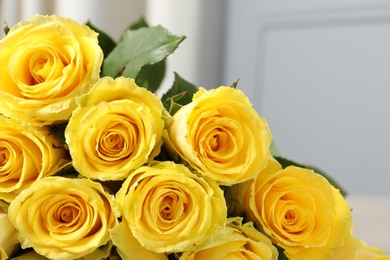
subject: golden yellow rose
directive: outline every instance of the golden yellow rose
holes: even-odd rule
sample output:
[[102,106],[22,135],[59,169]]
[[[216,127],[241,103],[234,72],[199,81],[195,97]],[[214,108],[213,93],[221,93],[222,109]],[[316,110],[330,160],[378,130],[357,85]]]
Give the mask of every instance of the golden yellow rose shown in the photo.
[[182,158],[201,173],[214,179],[220,184],[229,185],[251,179],[265,167],[269,157],[272,137],[266,121],[259,116],[243,92],[230,87],[223,86],[216,89],[206,91],[203,87],[194,95],[193,101],[175,113],[168,127],[167,142]]
[[346,236],[352,227],[352,222],[350,208],[338,190],[333,187],[325,178],[311,170],[292,166],[265,174],[261,173],[256,178],[251,189],[249,204],[252,216],[259,222],[262,230],[267,235],[278,245],[283,248],[286,255],[289,259],[329,259],[334,249],[342,245]]
[[91,253],[99,247],[106,244],[110,239],[109,230],[113,228],[117,225],[117,215],[114,210],[113,205],[114,197],[106,193],[101,185],[88,179],[75,179],[60,177],[46,177],[36,182],[16,198],[10,205],[8,211],[9,219],[19,232],[18,239],[21,243],[22,248],[32,247],[38,253],[50,259],[75,259]]
[[97,79],[98,80],[103,57],[103,53],[98,44],[97,34],[86,26],[78,23],[70,19],[54,15],[50,16],[35,15],[31,20],[18,23],[11,29],[5,38],[0,41],[0,112],[12,118],[38,124],[47,124],[68,119],[76,105],[74,98],[87,91]]
[[212,234],[217,227],[224,225],[226,218],[226,207],[223,192],[215,181],[197,176],[183,165],[167,162],[155,162],[148,166],[141,167],[131,173],[118,192],[116,196],[123,218],[128,224],[129,228],[142,247],[154,252],[161,253],[179,252],[187,250],[194,245],[202,243],[206,238]]
[[90,178],[102,180],[118,180],[126,178],[132,170],[151,160],[159,153],[162,142],[162,133],[164,126],[164,122],[162,118],[163,106],[159,97],[146,89],[136,85],[134,80],[122,77],[114,78],[104,77],[96,83],[89,93],[82,96],[78,99],[78,108],[73,112],[65,131],[65,135],[75,169],[83,175]]
[[3,260],[8,259],[8,258],[17,247],[18,243],[16,239],[16,230],[9,220],[7,213],[0,209],[0,226],[2,231],[0,233],[0,259]]
[[53,174],[65,163],[66,153],[64,149],[58,147],[62,143],[56,139],[54,135],[51,135],[47,127],[41,127],[29,126],[0,115],[0,182],[0,199],[10,202],[23,190],[30,186],[34,181]]
[[225,227],[218,228],[215,233],[206,240],[203,244],[183,253],[179,258],[183,260],[222,259],[251,259],[274,260],[278,259],[278,251],[269,238],[254,228],[253,224],[249,222],[242,225],[242,218],[229,218]]

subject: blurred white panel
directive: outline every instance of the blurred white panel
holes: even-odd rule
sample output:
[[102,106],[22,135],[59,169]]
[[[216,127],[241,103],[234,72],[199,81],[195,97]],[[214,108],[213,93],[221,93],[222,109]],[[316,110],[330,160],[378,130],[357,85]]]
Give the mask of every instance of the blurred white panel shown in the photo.
[[289,28],[269,31],[266,35],[264,61],[262,75],[262,89],[255,90],[255,97],[262,97],[256,104],[269,123],[276,143],[285,156],[304,162],[314,164],[330,173],[351,193],[389,193],[390,173],[387,163],[390,153],[390,114],[390,74],[387,70],[390,66],[390,20],[389,23],[359,24],[348,24],[340,26],[328,26]]
[[82,23],[89,21],[93,24],[107,33],[116,40],[118,40],[122,32],[126,29],[128,25],[137,20],[145,14],[145,1],[127,0],[117,0],[113,1],[101,0],[56,0],[55,11],[56,14],[66,16]]
[[36,14],[49,14],[53,12],[53,8],[54,2],[53,0],[19,0],[20,4],[20,20],[27,20],[29,19]]
[[310,163],[324,170],[337,180],[350,194],[381,194],[390,195],[390,169],[386,163],[390,155],[390,75],[388,71],[390,64],[390,5],[388,1],[379,0],[339,1],[318,1],[312,2],[300,0],[289,1],[251,0],[246,1],[230,0],[227,15],[226,60],[224,77],[226,81],[240,77],[239,87],[248,94],[255,107],[268,121],[276,144],[282,155],[299,162]]
[[[11,0],[0,0],[0,19],[1,25],[2,27],[4,22],[6,22],[10,27],[17,23],[19,20],[19,10],[20,4],[19,6],[19,1]],[[0,39],[4,37],[5,35],[2,28],[1,28],[0,33]]]

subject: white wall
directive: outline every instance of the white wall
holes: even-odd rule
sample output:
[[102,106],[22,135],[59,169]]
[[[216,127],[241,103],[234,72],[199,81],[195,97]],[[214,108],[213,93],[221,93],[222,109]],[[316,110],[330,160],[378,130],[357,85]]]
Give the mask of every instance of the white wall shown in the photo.
[[256,108],[268,121],[276,144],[282,155],[299,162],[313,164],[325,171],[337,180],[351,194],[390,194],[390,169],[387,162],[390,155],[390,75],[388,71],[390,67],[390,5],[388,1],[380,0],[350,0],[309,2],[301,0],[282,0],[277,2],[269,0],[249,1],[230,0],[227,14],[229,31],[226,39],[227,47],[225,54],[226,59],[225,82],[240,77],[239,87],[249,95]]
[[0,21],[6,21],[11,26],[21,20],[30,19],[35,13],[48,14],[54,14],[66,16],[75,20],[81,23],[87,22],[88,20],[109,34],[115,39],[119,39],[120,33],[131,23],[143,16],[145,12],[145,2],[134,0],[116,0],[114,1],[100,0],[21,0],[0,0]]

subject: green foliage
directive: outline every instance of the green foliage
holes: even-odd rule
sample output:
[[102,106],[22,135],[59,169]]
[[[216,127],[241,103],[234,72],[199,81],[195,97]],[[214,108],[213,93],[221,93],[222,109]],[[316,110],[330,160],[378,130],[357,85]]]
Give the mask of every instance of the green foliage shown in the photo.
[[174,73],[175,78],[173,84],[169,90],[163,95],[161,99],[165,107],[172,115],[176,112],[178,108],[191,102],[193,95],[198,89],[196,86],[180,77],[178,73]]
[[284,254],[284,249],[278,246],[276,246],[276,247],[278,251],[279,256],[278,254],[278,260],[288,260],[287,256]]
[[135,30],[146,27],[150,27],[149,26],[145,19],[143,18],[145,17],[142,17],[136,21],[129,26],[127,30]]
[[292,165],[293,166],[301,167],[302,168],[311,169],[315,172],[321,175],[327,179],[334,187],[340,190],[340,193],[344,196],[348,195],[347,194],[347,193],[336,181],[323,171],[320,169],[316,167],[310,165],[298,163],[288,159],[281,157],[277,156],[273,157],[281,164],[283,168],[285,168]]
[[3,32],[7,35],[10,30],[10,29],[7,23],[5,21],[3,24]]
[[155,92],[159,87],[165,76],[166,60],[165,62],[165,59],[152,65],[147,65],[142,67],[136,79],[137,86],[138,85],[144,87],[153,92]]
[[[140,72],[142,67],[155,64],[165,59],[169,55],[174,52],[177,47],[185,38],[184,36],[177,36],[170,33],[163,26],[147,27],[146,29],[145,27],[135,30],[129,30],[125,32],[117,45],[105,59],[103,65],[103,76],[110,76],[114,78],[120,75],[127,77],[136,79]],[[151,81],[143,80],[149,82]]]

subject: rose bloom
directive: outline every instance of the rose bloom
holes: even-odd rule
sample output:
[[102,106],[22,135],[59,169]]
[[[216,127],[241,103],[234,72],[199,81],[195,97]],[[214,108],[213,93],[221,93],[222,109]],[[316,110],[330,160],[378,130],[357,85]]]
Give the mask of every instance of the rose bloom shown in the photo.
[[179,258],[183,260],[222,259],[253,259],[274,260],[278,259],[278,251],[269,238],[253,227],[253,223],[249,222],[241,225],[242,218],[229,218],[226,227],[218,228],[215,233],[206,240],[203,244],[183,253]]
[[131,171],[150,161],[159,153],[162,142],[162,133],[164,126],[164,122],[162,118],[163,106],[159,97],[144,88],[137,86],[134,80],[122,77],[114,78],[104,77],[96,83],[89,93],[82,96],[78,99],[78,108],[73,112],[65,131],[65,135],[75,169],[83,175],[90,178],[102,180],[118,180],[126,178]]
[[249,202],[250,212],[249,216],[254,216],[254,221],[258,221],[263,232],[270,237],[272,241],[282,248],[289,259],[328,259],[332,254],[333,249],[342,245],[347,234],[352,229],[352,219],[349,206],[338,190],[331,185],[325,178],[311,170],[292,166],[272,172],[268,170],[276,166],[272,162],[267,171],[259,174],[251,186]]
[[57,147],[62,143],[53,135],[51,135],[47,127],[29,126],[0,115],[0,199],[10,202],[23,190],[29,186],[35,181],[44,177],[54,174],[65,162],[66,154],[65,149]]
[[0,42],[0,112],[10,117],[37,124],[47,124],[68,119],[76,105],[75,97],[88,91],[93,83],[98,80],[103,57],[103,53],[98,44],[97,34],[86,26],[69,19],[55,15],[51,16],[36,15],[30,21],[23,21],[15,25]]
[[124,220],[128,223],[129,228],[142,247],[154,252],[161,253],[181,252],[189,249],[194,245],[201,243],[214,232],[217,227],[224,225],[226,218],[226,207],[223,192],[214,180],[197,176],[183,165],[167,162],[155,162],[148,166],[141,167],[131,173],[117,193],[116,198]]
[[110,239],[109,230],[115,227],[117,223],[117,216],[113,209],[113,196],[106,193],[101,185],[88,179],[77,179],[61,177],[46,177],[36,182],[21,194],[10,204],[8,212],[10,220],[19,232],[18,239],[21,243],[22,248],[32,247],[38,253],[50,259],[75,259],[91,253],[99,247],[106,244]]
[[254,177],[261,169],[265,167],[270,153],[269,149],[272,139],[271,134],[266,121],[259,116],[243,92],[230,87],[223,86],[216,89],[206,91],[202,87],[194,96],[192,102],[182,107],[173,117],[168,127],[167,143],[171,145],[170,150],[174,149],[180,156],[184,160],[200,172],[216,180],[219,184],[228,185],[245,181]]

